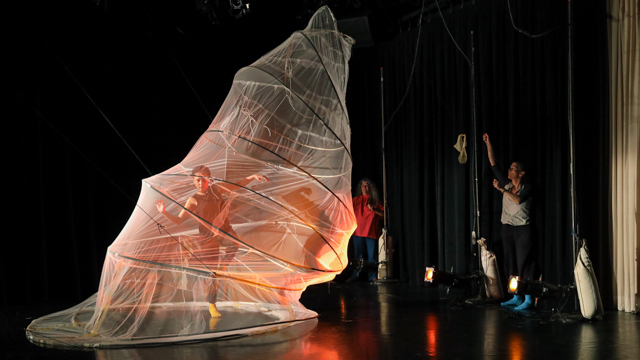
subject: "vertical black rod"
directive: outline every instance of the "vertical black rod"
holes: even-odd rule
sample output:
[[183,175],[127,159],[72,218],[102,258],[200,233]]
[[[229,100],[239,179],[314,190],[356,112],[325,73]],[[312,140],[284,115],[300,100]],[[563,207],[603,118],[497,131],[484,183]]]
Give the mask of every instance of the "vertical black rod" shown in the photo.
[[[387,193],[386,170],[385,140],[385,132],[384,109],[384,84],[383,66],[380,69],[380,82],[381,104],[381,125],[382,147],[382,156],[383,178],[383,200],[384,210],[383,215],[385,234],[385,245],[386,247],[386,242],[387,216],[388,211],[387,208]],[[388,252],[387,255],[388,258]]]
[[387,240],[388,232],[387,228],[388,224],[388,219],[387,214],[388,212],[387,195],[386,166],[385,141],[385,131],[384,108],[384,79],[383,66],[380,69],[380,93],[381,115],[382,157],[383,179],[383,185],[382,189],[383,195],[383,203],[384,207],[383,214],[383,222],[382,245],[385,252],[385,256],[384,260],[386,269],[385,279],[378,279],[381,280],[391,280],[390,271],[391,273],[390,251]]
[[[473,139],[473,155],[474,187],[474,208],[476,220],[476,225],[472,230],[471,238],[473,246],[477,243],[477,239],[480,238],[480,218],[479,197],[478,174],[478,165],[477,142],[478,136],[477,131],[476,108],[475,70],[475,61],[474,32],[471,30],[471,70],[470,74],[472,122],[473,129],[471,139]],[[478,258],[478,269],[483,272],[481,246],[478,244],[477,254]]]
[[[568,77],[567,82],[568,94],[567,115],[568,117],[570,161],[570,192],[571,198],[572,242],[573,266],[577,260],[577,245],[579,241],[579,230],[577,220],[577,207],[575,183],[575,167],[574,128],[573,97],[573,79],[572,75],[573,55],[572,47],[573,43],[573,38],[572,15],[571,1],[569,0],[568,3]],[[577,298],[574,297],[574,303],[576,311],[578,308]]]

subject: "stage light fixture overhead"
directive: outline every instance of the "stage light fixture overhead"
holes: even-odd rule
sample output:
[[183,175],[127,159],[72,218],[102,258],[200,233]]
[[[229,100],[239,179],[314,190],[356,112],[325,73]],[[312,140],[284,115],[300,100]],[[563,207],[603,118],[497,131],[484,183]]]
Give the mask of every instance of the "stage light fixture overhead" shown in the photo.
[[196,0],[196,9],[200,12],[214,25],[223,25],[233,20],[237,20],[246,16],[250,13],[252,8],[251,4],[255,4],[257,0],[228,0],[228,6],[226,0]]
[[246,15],[250,12],[250,4],[248,1],[238,0],[229,0],[230,7],[229,9],[229,13],[233,18],[238,19]]

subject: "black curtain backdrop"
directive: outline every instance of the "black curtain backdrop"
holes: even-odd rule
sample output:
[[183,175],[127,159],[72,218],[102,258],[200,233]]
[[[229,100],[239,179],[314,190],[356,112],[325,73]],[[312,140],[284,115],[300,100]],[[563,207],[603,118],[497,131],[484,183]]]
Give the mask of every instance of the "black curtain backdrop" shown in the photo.
[[[436,265],[439,269],[467,274],[477,268],[474,254],[478,250],[471,244],[471,228],[474,222],[471,162],[462,165],[457,162],[458,153],[453,147],[459,134],[468,134],[470,161],[474,158],[473,145],[477,141],[481,225],[481,235],[490,241],[490,247],[501,258],[500,224],[501,196],[491,185],[493,177],[481,137],[486,132],[490,134],[500,167],[505,171],[513,160],[526,162],[537,190],[535,219],[540,265],[546,280],[569,283],[568,271],[571,266],[571,240],[567,223],[569,205],[568,190],[567,75],[567,50],[566,4],[555,2],[519,2],[511,8],[517,25],[533,33],[539,33],[557,26],[561,27],[546,36],[534,39],[519,34],[511,25],[506,6],[481,1],[468,11],[443,11],[444,18],[463,55],[449,35],[438,13],[423,25],[416,70],[409,95],[388,129],[389,160],[398,170],[390,173],[390,198],[397,199],[399,226],[393,229],[403,241],[399,251],[406,260],[400,270],[401,277],[417,284],[423,280],[425,265]],[[401,35],[397,40],[382,47],[382,60],[392,71],[391,77],[398,80],[391,84],[387,100],[392,108],[403,94],[413,58],[417,34],[416,30]],[[476,41],[476,105],[478,134],[472,135],[470,76],[470,43],[472,30]]]
[[[434,265],[439,269],[468,275],[478,268],[477,249],[471,242],[471,230],[475,222],[473,190],[473,145],[477,142],[480,210],[481,214],[480,235],[488,239],[490,247],[502,262],[502,247],[500,233],[501,196],[492,186],[493,175],[481,137],[485,132],[490,134],[500,166],[505,173],[512,161],[525,161],[530,180],[535,186],[535,223],[539,274],[547,281],[560,284],[573,284],[573,272],[568,115],[568,3],[555,1],[512,1],[510,5],[516,26],[533,35],[553,29],[548,35],[532,38],[517,31],[512,24],[506,1],[477,1],[443,10],[443,17],[464,56],[450,37],[438,12],[430,12],[423,20],[415,70],[407,97],[386,131],[387,169],[390,217],[390,233],[396,240],[395,259],[400,280],[422,285],[426,265]],[[608,86],[606,44],[606,15],[604,3],[596,1],[582,1],[574,3],[574,108],[578,213],[581,237],[587,238],[606,305],[612,307],[610,240],[608,232]],[[415,17],[410,29],[377,47],[378,57],[361,56],[356,49],[351,65],[355,69],[375,61],[385,69],[385,105],[387,121],[400,102],[407,87],[419,32]],[[471,38],[473,30],[475,54],[477,133],[473,137],[470,78]],[[469,162],[459,165],[454,147],[458,134],[467,134]],[[372,67],[367,84],[350,82],[350,92],[379,87],[379,77]],[[356,112],[351,102],[352,120],[365,108],[359,105]],[[371,128],[378,129],[377,122],[371,121]],[[357,150],[354,133],[354,155]]]
[[[209,123],[227,94],[233,74],[285,40],[292,32],[304,27],[285,6],[262,18],[258,15],[226,27],[212,27],[187,2],[181,10],[142,0],[134,8],[110,2],[109,12],[87,0],[61,4],[10,2],[2,13],[3,52],[10,65],[2,68],[0,91],[8,125],[5,180],[6,205],[13,205],[0,268],[0,306],[73,305],[96,292],[106,250],[125,225],[140,191],[140,180],[149,175],[86,96],[86,91],[154,174],[179,162]],[[426,265],[468,274],[477,268],[476,248],[471,245],[473,175],[469,164],[459,164],[454,146],[459,133],[467,133],[469,161],[473,161],[473,143],[478,140],[481,233],[500,257],[501,245],[499,232],[500,196],[491,186],[492,176],[480,136],[488,131],[504,172],[515,158],[527,162],[532,180],[536,186],[536,224],[540,270],[546,280],[564,284],[573,282],[572,271],[567,112],[567,10],[565,2],[524,0],[510,1],[515,23],[527,32],[538,33],[559,26],[548,35],[533,40],[517,32],[511,24],[506,1],[476,0],[443,12],[446,23],[466,56],[470,56],[470,31],[475,33],[478,137],[471,134],[470,67],[449,36],[437,11],[424,18],[416,67],[407,98],[385,133],[391,234],[396,239],[395,260],[397,278],[420,286]],[[605,302],[612,307],[608,164],[608,90],[605,4],[597,0],[575,1],[575,99],[577,184],[582,236],[587,237]],[[382,189],[380,66],[385,72],[385,115],[387,122],[406,90],[418,33],[415,19],[391,40],[353,51],[347,97],[352,130],[353,184],[366,175]]]

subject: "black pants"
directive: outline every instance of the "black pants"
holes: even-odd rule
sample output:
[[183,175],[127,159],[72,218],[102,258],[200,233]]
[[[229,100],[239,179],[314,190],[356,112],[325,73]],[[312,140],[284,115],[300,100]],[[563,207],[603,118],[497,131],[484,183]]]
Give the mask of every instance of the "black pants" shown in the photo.
[[535,279],[535,258],[532,232],[533,229],[531,224],[518,226],[507,225],[503,224],[501,230],[504,254],[504,260],[505,274],[507,278],[512,275],[517,275],[524,279]]

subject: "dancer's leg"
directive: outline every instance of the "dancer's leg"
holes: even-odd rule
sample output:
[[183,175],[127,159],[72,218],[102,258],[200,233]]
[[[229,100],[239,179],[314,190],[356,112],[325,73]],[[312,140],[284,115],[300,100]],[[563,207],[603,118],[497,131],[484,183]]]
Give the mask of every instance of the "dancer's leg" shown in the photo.
[[515,249],[518,274],[523,279],[533,280],[535,277],[535,259],[533,251],[533,243],[531,225],[524,225],[522,226],[513,227]]
[[[377,258],[377,250],[376,252],[377,239],[366,237],[366,243],[368,259],[367,261],[371,263],[376,263],[378,259]],[[377,267],[372,270],[368,271],[368,277],[369,281],[377,281]]]
[[356,279],[359,275],[360,272],[357,268],[359,262],[363,257],[366,252],[366,247],[365,238],[358,236],[352,236],[352,240],[354,248],[354,259],[352,262],[357,266],[352,272],[348,280],[346,281],[351,281]]
[[522,276],[522,274],[518,273],[517,260],[516,262],[517,257],[516,253],[515,242],[513,231],[514,226],[502,224],[501,229],[501,238],[503,247],[504,267],[505,275],[507,278],[512,275]]

